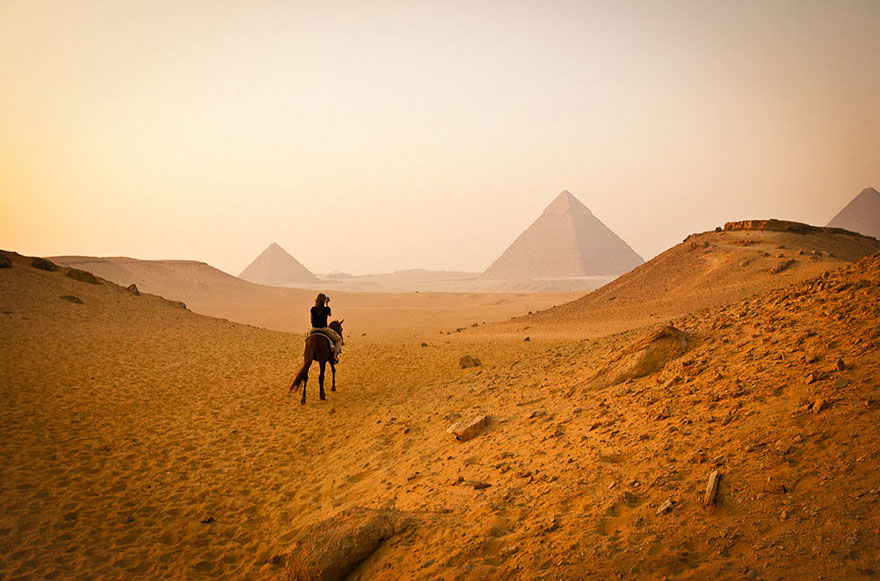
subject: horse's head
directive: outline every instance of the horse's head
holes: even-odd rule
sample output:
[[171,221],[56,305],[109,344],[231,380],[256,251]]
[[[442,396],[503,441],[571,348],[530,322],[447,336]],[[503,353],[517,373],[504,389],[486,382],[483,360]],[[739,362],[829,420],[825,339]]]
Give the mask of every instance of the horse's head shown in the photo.
[[344,322],[344,319],[337,321],[335,320],[329,323],[329,328],[333,329],[337,333],[342,337],[343,333],[342,323]]

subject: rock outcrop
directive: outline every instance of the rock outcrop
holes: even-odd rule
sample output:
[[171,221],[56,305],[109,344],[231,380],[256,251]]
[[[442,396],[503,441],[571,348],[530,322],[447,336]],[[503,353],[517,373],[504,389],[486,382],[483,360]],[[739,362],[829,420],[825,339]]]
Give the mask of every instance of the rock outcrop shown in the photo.
[[613,385],[632,379],[637,379],[661,371],[667,363],[683,355],[689,344],[688,338],[684,333],[672,326],[666,326],[635,343],[625,350],[623,354],[599,373],[598,377],[606,384]]
[[32,260],[31,265],[34,268],[46,271],[52,272],[57,271],[59,267],[55,263],[43,258],[37,257]]
[[383,541],[405,530],[410,522],[397,511],[386,509],[373,509],[354,507],[335,516],[307,527],[301,531],[291,552],[286,555],[274,558],[272,561],[284,566],[284,571],[280,578],[295,581],[334,581],[342,579],[376,550]]
[[90,272],[84,270],[73,268],[67,269],[66,275],[71,278],[78,281],[90,284],[99,284],[99,280]]

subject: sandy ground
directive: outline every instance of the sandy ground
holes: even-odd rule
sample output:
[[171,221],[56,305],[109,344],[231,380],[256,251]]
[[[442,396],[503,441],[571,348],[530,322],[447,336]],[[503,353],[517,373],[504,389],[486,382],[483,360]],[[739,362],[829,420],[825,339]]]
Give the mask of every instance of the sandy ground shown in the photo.
[[[441,335],[434,320],[410,336],[362,337],[353,330],[337,375],[338,390],[318,401],[313,370],[304,407],[286,389],[301,362],[302,337],[193,314],[158,297],[134,295],[108,282],[92,285],[33,268],[22,257],[0,272],[0,515],[0,578],[248,578],[284,576],[283,558],[306,527],[354,506],[396,508],[416,524],[387,540],[350,574],[351,578],[423,579],[671,577],[678,578],[860,578],[880,573],[880,423],[880,370],[880,256],[855,266],[671,321],[687,335],[687,352],[656,372],[611,386],[602,371],[625,361],[652,327],[593,337],[575,330],[554,338],[482,324],[473,329],[472,299],[460,296],[459,331]],[[445,430],[452,422],[482,414],[492,417],[486,431],[468,442],[456,442]],[[717,503],[705,508],[700,501],[709,472],[721,472]],[[465,353],[481,358],[482,366],[463,370],[457,363]],[[60,297],[77,296],[83,305]]]

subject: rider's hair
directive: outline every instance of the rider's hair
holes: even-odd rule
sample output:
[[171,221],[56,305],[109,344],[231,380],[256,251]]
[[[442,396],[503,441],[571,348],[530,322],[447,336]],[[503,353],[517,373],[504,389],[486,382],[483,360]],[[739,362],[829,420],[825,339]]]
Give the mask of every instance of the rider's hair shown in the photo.
[[316,297],[315,301],[315,305],[318,306],[324,306],[328,300],[328,297],[323,293],[319,293]]

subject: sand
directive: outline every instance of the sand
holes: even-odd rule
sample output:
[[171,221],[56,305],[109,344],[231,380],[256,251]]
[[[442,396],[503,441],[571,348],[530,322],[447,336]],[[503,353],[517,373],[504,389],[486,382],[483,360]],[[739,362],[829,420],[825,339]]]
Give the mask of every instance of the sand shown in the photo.
[[[319,402],[313,371],[304,407],[286,391],[301,362],[302,337],[198,315],[154,296],[136,296],[108,282],[92,285],[31,268],[28,260],[15,256],[12,269],[0,269],[0,329],[4,358],[0,371],[0,570],[2,578],[276,578],[285,575],[284,560],[304,529],[351,507],[394,508],[415,524],[387,539],[349,575],[355,579],[579,579],[589,577],[853,578],[880,570],[880,483],[878,349],[880,345],[880,255],[851,266],[694,314],[669,319],[689,336],[688,351],[659,372],[618,385],[603,383],[600,373],[653,331],[653,325],[593,337],[574,330],[550,337],[491,324],[474,327],[473,296],[444,296],[449,308],[443,319],[411,324],[410,337],[381,333],[381,308],[366,338],[353,325],[338,375],[338,390]],[[445,430],[455,421],[485,414],[491,417],[487,430],[468,442],[456,442]],[[717,504],[703,508],[701,498],[711,470],[722,472]],[[461,369],[457,360],[467,353],[482,359],[481,367]],[[59,298],[76,295],[83,305]]]

